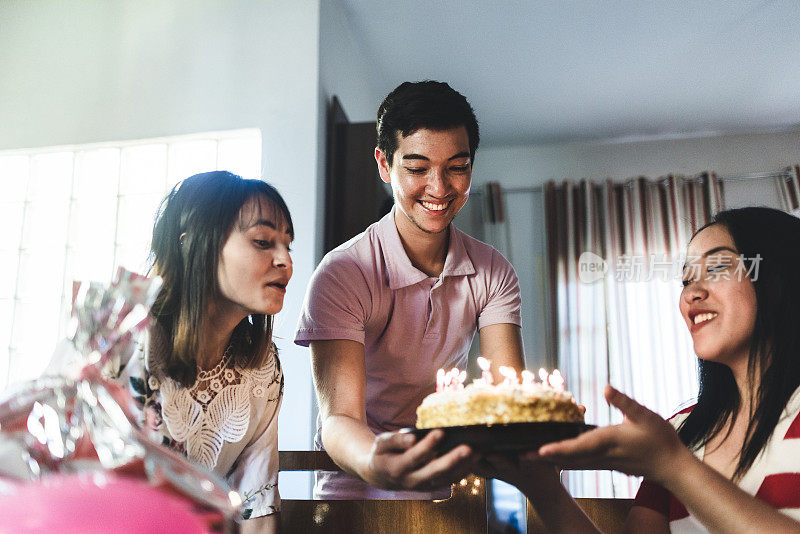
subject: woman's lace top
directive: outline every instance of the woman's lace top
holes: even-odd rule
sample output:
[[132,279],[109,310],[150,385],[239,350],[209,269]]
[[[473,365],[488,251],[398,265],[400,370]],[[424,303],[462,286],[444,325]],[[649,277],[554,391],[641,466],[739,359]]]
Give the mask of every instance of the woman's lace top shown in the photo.
[[243,497],[244,518],[261,516],[279,511],[280,499],[277,489],[278,466],[277,423],[283,388],[283,376],[275,350],[262,368],[246,369],[235,365],[230,346],[216,366],[210,370],[199,370],[195,384],[189,389],[169,378],[159,379],[149,373],[150,354],[163,349],[160,335],[149,335],[120,375],[120,379],[126,379],[142,411],[141,423],[153,439],[185,454],[189,458],[226,479]]
[[247,431],[250,422],[251,398],[275,402],[277,398],[267,399],[267,392],[271,382],[277,378],[274,371],[276,358],[271,359],[268,366],[257,370],[243,369],[232,364],[231,352],[227,350],[221,361],[211,371],[200,371],[194,386],[187,390],[168,378],[160,384],[151,376],[152,387],[162,390],[162,415],[171,435],[178,441],[185,442],[187,455],[210,470],[216,466],[219,454],[225,442],[233,443],[241,441]]

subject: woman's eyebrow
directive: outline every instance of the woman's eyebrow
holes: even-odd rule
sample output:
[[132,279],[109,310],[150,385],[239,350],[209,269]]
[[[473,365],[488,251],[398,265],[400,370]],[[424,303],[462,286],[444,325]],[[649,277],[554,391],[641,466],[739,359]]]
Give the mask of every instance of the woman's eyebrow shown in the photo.
[[[707,251],[699,257],[707,257],[722,251],[729,251],[734,254],[738,254],[738,252],[730,247],[726,246],[720,246],[711,249]],[[682,270],[684,271],[688,268],[689,264],[688,262],[683,265]]]
[[738,254],[738,252],[730,247],[726,246],[720,246],[711,249],[705,252],[702,256],[703,257],[707,257],[711,255],[722,251],[725,250],[732,252],[734,254]]
[[[277,225],[272,221],[268,219],[258,219],[252,224],[244,228],[245,231],[259,226],[263,226],[271,229],[277,232],[282,232],[277,227]],[[282,231],[286,235],[290,236],[291,239],[295,239],[294,238],[293,234],[288,231],[285,227]]]
[[249,227],[264,226],[265,226],[274,230],[277,230],[276,226],[272,221],[265,219],[260,219],[256,221]]

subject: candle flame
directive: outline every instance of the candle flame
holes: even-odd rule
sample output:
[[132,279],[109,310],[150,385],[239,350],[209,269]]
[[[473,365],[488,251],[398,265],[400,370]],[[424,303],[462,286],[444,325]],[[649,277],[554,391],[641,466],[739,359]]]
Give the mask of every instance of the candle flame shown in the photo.
[[512,386],[519,385],[519,381],[517,375],[516,370],[510,367],[506,366],[500,366],[499,369],[500,374],[504,377],[503,383]]
[[532,386],[535,381],[535,375],[531,372],[528,370],[524,370],[521,372],[522,382],[524,386]]
[[445,382],[445,371],[440,368],[436,374],[436,392],[440,392],[444,390]]
[[551,387],[558,390],[563,391],[564,389],[565,381],[559,370],[555,369],[552,374],[548,378],[548,382]]
[[548,375],[547,371],[543,368],[539,368],[539,377],[544,384],[547,384]]
[[515,370],[513,368],[506,366],[500,366],[499,369],[500,374],[508,378],[516,378],[517,374]]
[[[541,383],[536,381],[536,375],[528,370],[523,370],[518,374],[514,368],[507,366],[499,366],[498,370],[503,379],[502,385],[509,386],[520,386],[524,389],[531,390],[537,387],[543,387],[565,392],[565,380],[559,369],[554,369],[551,375],[544,368],[540,368],[538,373]],[[467,376],[467,371],[454,367],[449,371],[439,368],[436,374],[436,388],[437,392],[463,389]],[[490,370],[491,362],[483,357],[478,357],[478,363],[482,370],[482,376],[473,380],[474,386],[492,386],[494,381]]]
[[460,373],[458,369],[454,367],[449,373],[449,382],[452,383],[456,382],[458,378]]

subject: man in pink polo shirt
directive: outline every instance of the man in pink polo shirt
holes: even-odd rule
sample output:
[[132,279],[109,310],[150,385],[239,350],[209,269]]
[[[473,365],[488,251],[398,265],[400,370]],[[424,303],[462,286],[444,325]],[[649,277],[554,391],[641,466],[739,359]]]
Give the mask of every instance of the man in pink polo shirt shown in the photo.
[[400,498],[411,499],[448,497],[450,483],[472,471],[478,456],[464,444],[439,457],[434,450],[444,433],[435,430],[419,441],[396,430],[416,424],[415,410],[424,397],[435,390],[435,372],[440,368],[466,368],[468,351],[477,329],[482,355],[492,361],[495,374],[501,364],[521,370],[524,364],[520,327],[520,295],[518,279],[510,263],[497,250],[459,231],[450,223],[469,197],[472,166],[479,140],[478,123],[468,101],[444,82],[403,83],[388,95],[378,110],[376,159],[381,179],[391,184],[395,202],[390,214],[326,255],[311,278],[294,342],[311,348],[313,371],[320,410],[315,445],[324,449],[346,473],[318,472],[314,496],[323,499]]

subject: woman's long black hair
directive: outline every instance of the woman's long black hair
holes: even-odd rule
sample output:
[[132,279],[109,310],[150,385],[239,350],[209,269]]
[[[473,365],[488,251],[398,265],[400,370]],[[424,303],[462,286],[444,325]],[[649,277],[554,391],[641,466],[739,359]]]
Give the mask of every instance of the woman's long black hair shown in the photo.
[[[751,275],[755,291],[757,308],[753,333],[750,344],[747,379],[753,390],[750,421],[733,478],[738,480],[749,469],[769,439],[789,399],[800,384],[800,266],[800,219],[782,211],[769,208],[750,207],[723,211],[717,214],[707,226],[721,224],[728,230]],[[731,369],[723,364],[700,360],[699,364],[700,391],[697,404],[677,430],[681,439],[690,449],[704,446],[734,419],[743,405]]]
[[[157,375],[167,376],[190,388],[196,380],[197,370],[196,358],[201,344],[203,329],[214,327],[203,322],[210,303],[219,297],[217,272],[222,247],[236,224],[241,224],[240,211],[250,199],[265,198],[273,210],[276,224],[283,223],[292,239],[294,235],[291,217],[284,201],[275,188],[263,181],[243,178],[226,171],[215,171],[193,175],[176,185],[162,202],[154,226],[151,247],[151,259],[155,273],[163,278],[162,288],[152,308],[151,314],[166,336],[164,351],[151,361],[152,369]],[[270,355],[267,349],[271,343],[272,318],[264,315],[251,315],[236,326],[232,338],[235,362],[245,368],[261,367]]]

